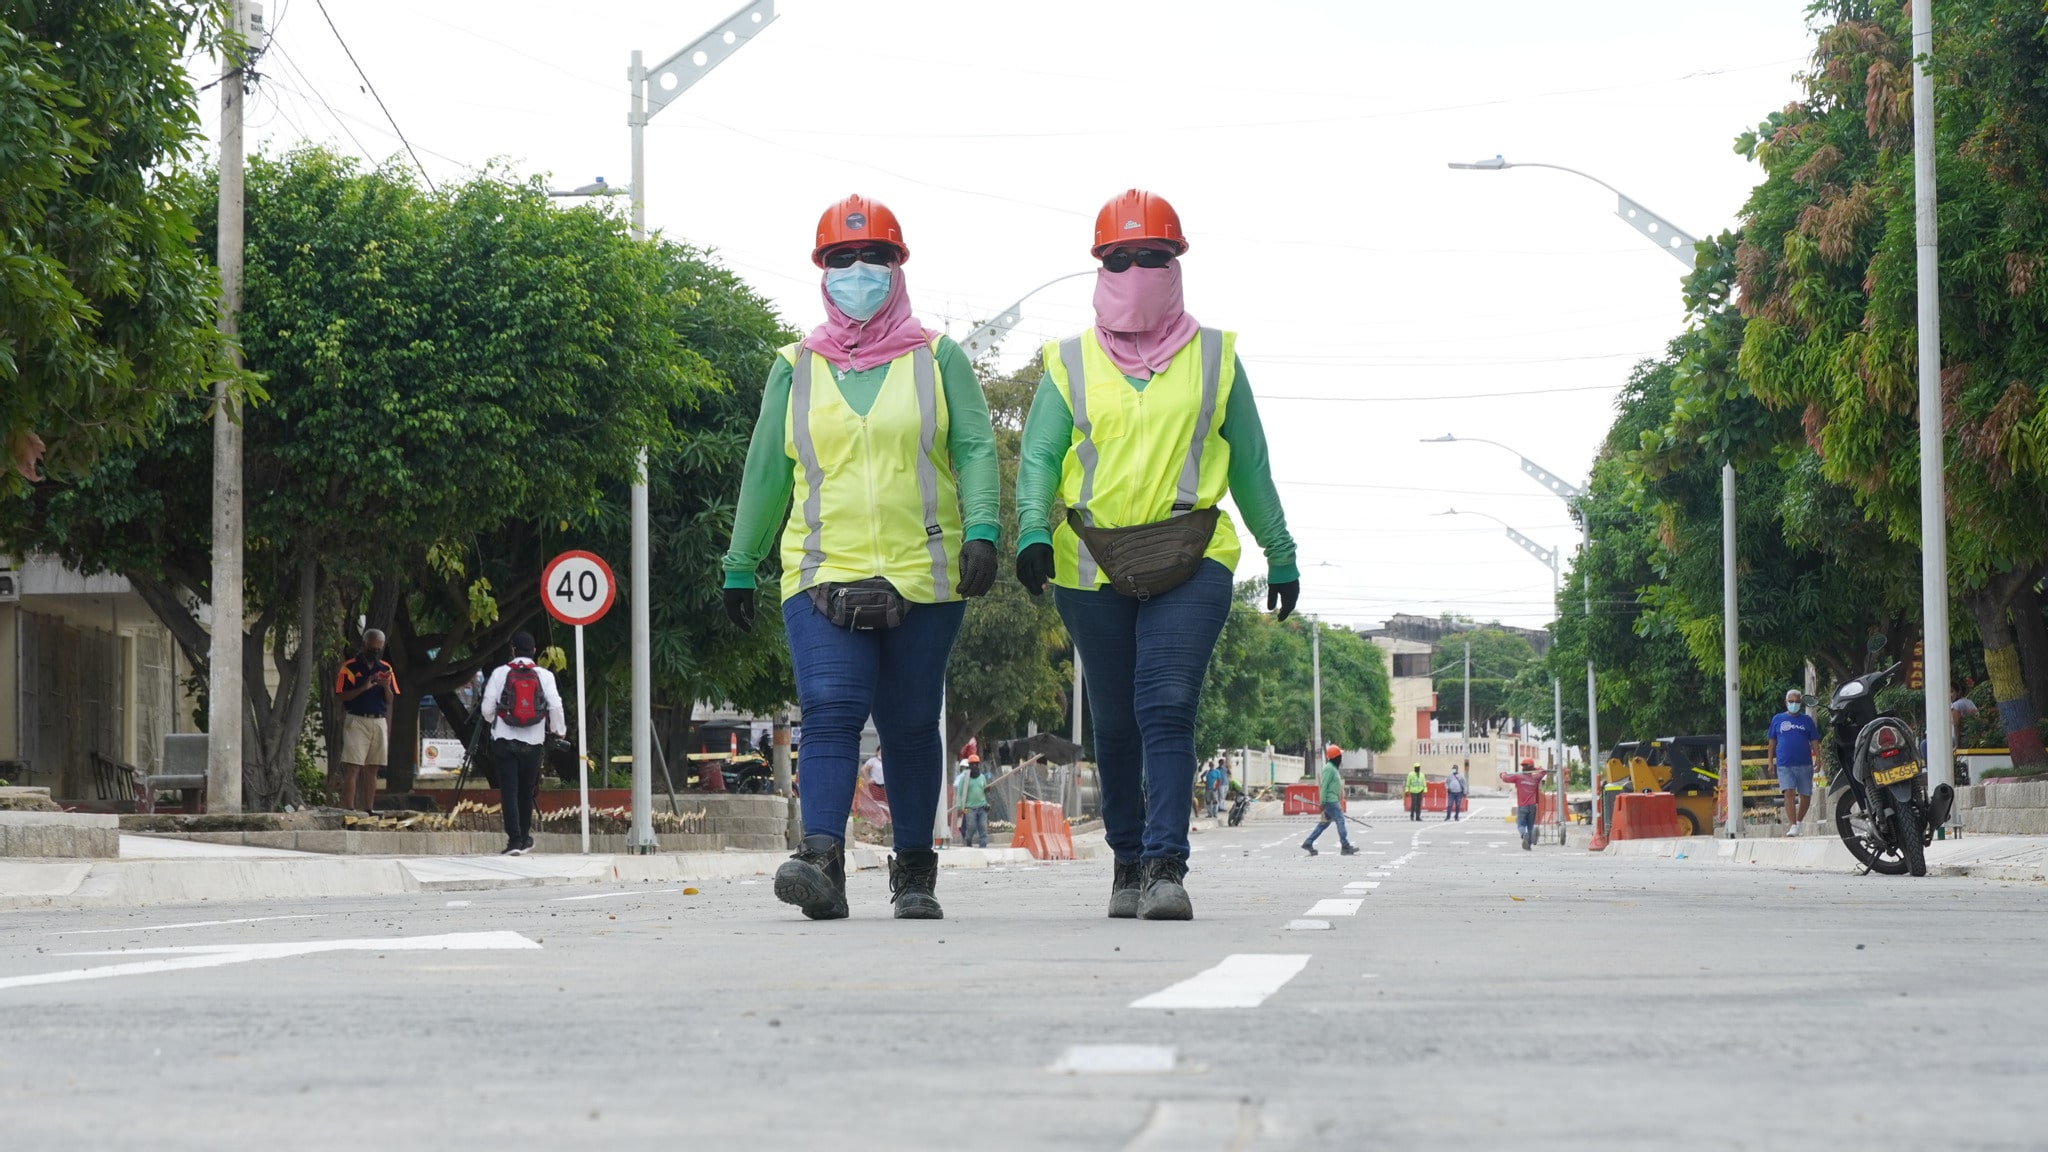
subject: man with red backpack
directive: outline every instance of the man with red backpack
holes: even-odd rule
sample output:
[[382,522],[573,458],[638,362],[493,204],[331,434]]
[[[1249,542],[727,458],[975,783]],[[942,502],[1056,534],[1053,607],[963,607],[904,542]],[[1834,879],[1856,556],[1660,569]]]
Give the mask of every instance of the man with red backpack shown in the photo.
[[535,640],[529,633],[520,630],[511,637],[513,660],[493,671],[480,698],[481,718],[492,725],[491,754],[495,768],[508,844],[501,855],[523,855],[534,847],[530,829],[546,735],[567,736],[566,715],[553,672],[535,665]]

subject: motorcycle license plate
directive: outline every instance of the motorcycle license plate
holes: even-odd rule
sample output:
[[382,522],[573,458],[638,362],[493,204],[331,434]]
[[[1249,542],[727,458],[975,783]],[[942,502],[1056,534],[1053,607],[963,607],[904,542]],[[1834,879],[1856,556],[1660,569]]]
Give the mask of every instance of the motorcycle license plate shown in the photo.
[[1909,762],[1876,771],[1872,775],[1872,782],[1877,785],[1884,786],[1911,780],[1920,773],[1920,766],[1915,762]]

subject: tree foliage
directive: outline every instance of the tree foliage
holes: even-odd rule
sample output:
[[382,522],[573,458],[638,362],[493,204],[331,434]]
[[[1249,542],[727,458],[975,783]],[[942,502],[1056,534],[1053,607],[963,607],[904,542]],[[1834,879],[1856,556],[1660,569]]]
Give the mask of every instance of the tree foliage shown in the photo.
[[19,498],[44,445],[50,470],[70,474],[85,468],[105,448],[140,438],[176,398],[204,389],[229,370],[214,320],[218,278],[195,246],[193,176],[185,165],[201,135],[193,88],[181,60],[189,49],[219,46],[225,6],[211,0],[107,0],[87,4],[0,0],[0,499]]

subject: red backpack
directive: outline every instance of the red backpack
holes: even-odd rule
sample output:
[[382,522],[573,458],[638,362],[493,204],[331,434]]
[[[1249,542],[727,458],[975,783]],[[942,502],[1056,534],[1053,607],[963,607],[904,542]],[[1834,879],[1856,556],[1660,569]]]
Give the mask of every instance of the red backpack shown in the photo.
[[507,666],[507,674],[498,704],[497,718],[511,727],[525,728],[544,723],[548,717],[549,708],[537,669],[531,664],[514,663]]

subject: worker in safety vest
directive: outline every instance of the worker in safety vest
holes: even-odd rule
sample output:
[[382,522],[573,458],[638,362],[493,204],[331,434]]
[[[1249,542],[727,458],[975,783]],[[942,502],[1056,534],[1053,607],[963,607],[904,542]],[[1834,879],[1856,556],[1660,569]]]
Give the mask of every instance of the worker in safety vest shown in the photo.
[[[1240,545],[1236,528],[1217,505],[1228,492],[1267,557],[1268,605],[1286,619],[1301,590],[1294,546],[1270,472],[1265,439],[1232,332],[1200,326],[1183,308],[1180,256],[1189,248],[1175,210],[1158,195],[1132,188],[1110,200],[1098,213],[1092,252],[1098,260],[1094,327],[1043,348],[1044,370],[1025,426],[1018,475],[1019,579],[1034,596],[1052,582],[1058,610],[1080,653],[1094,723],[1106,837],[1115,859],[1109,916],[1189,920],[1193,906],[1184,885],[1195,760],[1194,731],[1198,695],[1213,648],[1229,610]],[[1048,522],[1055,494],[1070,511],[1056,527]]]
[[895,917],[941,919],[931,838],[943,780],[938,725],[944,670],[964,614],[963,598],[983,595],[994,584],[1000,511],[993,433],[981,389],[968,359],[951,340],[923,327],[912,311],[902,267],[910,255],[898,220],[884,204],[855,194],[828,207],[818,221],[812,259],[821,270],[825,321],[801,341],[781,348],[771,365],[748,454],[730,549],[723,560],[725,611],[743,631],[755,620],[755,573],[780,528],[782,613],[802,710],[804,844],[776,873],[775,894],[814,920],[846,917],[843,841],[859,762],[859,736],[870,714],[889,754],[888,776],[896,853],[889,867]]

